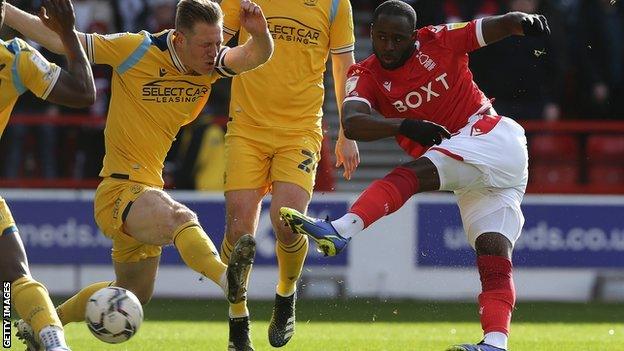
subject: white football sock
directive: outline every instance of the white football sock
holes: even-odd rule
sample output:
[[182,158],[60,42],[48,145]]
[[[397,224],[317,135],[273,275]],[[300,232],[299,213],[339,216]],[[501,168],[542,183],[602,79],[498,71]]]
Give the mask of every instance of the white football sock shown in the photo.
[[484,340],[485,343],[502,349],[507,350],[508,338],[506,334],[498,332],[491,332],[486,334],[485,333]]
[[348,213],[340,218],[331,222],[333,226],[340,235],[345,238],[350,238],[364,229],[364,222],[360,217],[352,213]]
[[41,343],[45,350],[64,349],[69,350],[65,340],[64,333],[63,329],[57,326],[45,326],[39,333],[39,338],[41,341]]

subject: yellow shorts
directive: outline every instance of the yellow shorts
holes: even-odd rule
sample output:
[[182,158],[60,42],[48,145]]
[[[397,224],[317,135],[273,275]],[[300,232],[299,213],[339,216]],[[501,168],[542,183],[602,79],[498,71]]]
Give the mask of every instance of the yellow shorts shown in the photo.
[[299,185],[311,195],[313,190],[317,165],[319,160],[322,140],[322,135],[314,130],[299,130],[253,126],[246,124],[229,122],[225,140],[225,148],[226,162],[224,180],[224,191],[265,188],[268,193],[273,182],[277,181],[291,183]]
[[0,236],[6,233],[14,232],[18,231],[16,225],[9,208],[5,200],[0,196]]
[[148,185],[127,180],[123,180],[111,178],[105,178],[99,185],[96,191],[94,201],[94,209],[95,221],[105,236],[111,238],[113,242],[112,253],[112,259],[117,262],[123,263],[136,262],[147,258],[160,256],[162,249],[160,246],[150,245],[139,242],[123,231],[123,223],[131,204],[144,192],[154,187]]

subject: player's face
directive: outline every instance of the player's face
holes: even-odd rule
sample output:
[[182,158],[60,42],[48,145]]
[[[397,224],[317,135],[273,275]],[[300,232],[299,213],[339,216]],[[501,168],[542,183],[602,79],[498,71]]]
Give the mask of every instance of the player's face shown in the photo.
[[371,36],[373,44],[373,50],[384,69],[396,69],[404,64],[414,51],[416,36],[416,32],[405,16],[395,15],[387,15],[383,14],[378,17],[376,22],[371,26]]
[[214,70],[216,58],[223,40],[222,33],[222,28],[221,24],[208,24],[203,22],[199,22],[194,25],[192,33],[182,33],[183,38],[182,45],[183,54],[180,56],[184,58],[184,63],[186,67],[191,69],[199,74],[205,75],[210,73]]

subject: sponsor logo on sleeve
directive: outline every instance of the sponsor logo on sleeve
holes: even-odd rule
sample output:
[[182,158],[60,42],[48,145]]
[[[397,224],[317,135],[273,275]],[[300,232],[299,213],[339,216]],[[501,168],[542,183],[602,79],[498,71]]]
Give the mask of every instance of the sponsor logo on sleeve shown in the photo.
[[446,26],[448,29],[449,30],[453,30],[460,29],[465,27],[470,23],[468,22],[462,22],[460,23],[454,23],[446,24]]
[[102,35],[103,38],[110,41],[113,40],[117,39],[127,34],[128,33],[112,33],[114,34],[110,34]]
[[35,51],[31,51],[30,59],[34,64],[37,69],[43,73],[46,74],[51,70],[51,66],[50,65],[47,61],[39,52]]
[[345,84],[346,94],[346,95],[350,95],[355,89],[357,87],[357,83],[359,79],[359,76],[353,76],[349,78],[348,78]]

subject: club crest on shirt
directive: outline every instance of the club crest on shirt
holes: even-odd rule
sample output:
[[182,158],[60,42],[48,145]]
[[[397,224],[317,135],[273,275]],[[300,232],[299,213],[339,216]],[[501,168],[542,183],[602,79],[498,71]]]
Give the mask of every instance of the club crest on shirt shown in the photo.
[[385,81],[383,84],[384,88],[389,92],[391,91],[391,88],[392,82],[388,81]]
[[304,5],[309,6],[316,6],[316,5],[318,1],[319,0],[304,0]]

